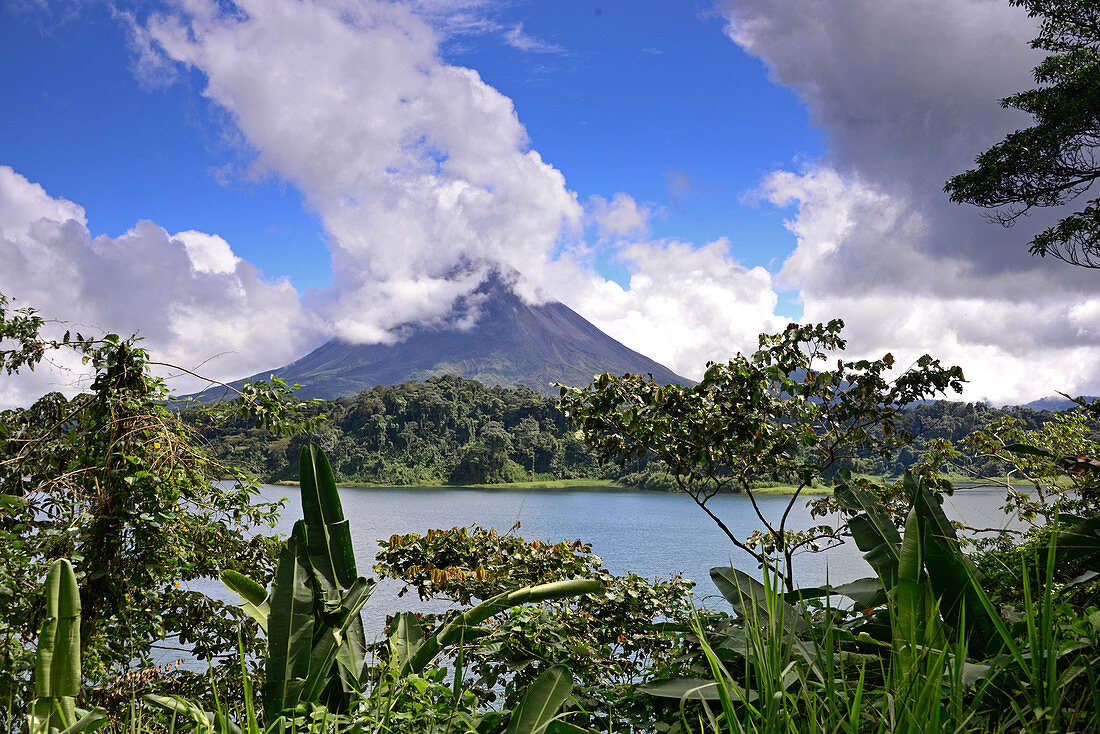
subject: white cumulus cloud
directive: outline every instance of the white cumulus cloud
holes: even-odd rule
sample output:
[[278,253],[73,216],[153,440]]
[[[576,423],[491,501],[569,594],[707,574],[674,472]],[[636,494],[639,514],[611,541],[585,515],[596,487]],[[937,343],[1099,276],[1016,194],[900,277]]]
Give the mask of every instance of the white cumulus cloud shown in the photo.
[[483,82],[475,70],[444,64],[439,55],[437,33],[407,7],[394,3],[323,0],[289,3],[243,0],[230,12],[219,3],[188,0],[179,14],[155,15],[136,31],[143,46],[157,49],[167,59],[200,70],[208,80],[204,94],[228,112],[256,153],[256,164],[294,183],[321,217],[333,251],[334,281],[319,304],[344,337],[362,340],[412,318],[436,318],[452,306],[441,294],[462,295],[437,281],[448,280],[456,268],[486,260],[527,272],[537,272],[547,261],[561,236],[580,228],[583,212],[561,174],[532,150],[510,100]]
[[[237,258],[223,238],[193,231],[172,235],[151,221],[141,221],[120,237],[95,236],[88,230],[84,209],[73,203],[53,196],[6,165],[0,167],[0,290],[18,306],[34,306],[47,318],[66,321],[89,336],[106,330],[124,335],[139,334],[155,359],[193,369],[215,379],[234,379],[286,363],[318,338],[310,320],[302,311],[297,292],[288,282],[267,282],[254,266]],[[52,388],[70,392],[80,387],[79,361],[67,356],[55,356],[69,372],[44,370],[4,378],[0,406],[23,404]],[[193,389],[197,383],[185,380],[174,384],[181,390]]]
[[769,273],[760,267],[746,268],[737,263],[730,253],[730,243],[723,238],[699,247],[674,240],[627,244],[617,254],[631,273],[627,289],[597,276],[578,282],[569,302],[606,333],[687,377],[699,379],[708,361],[726,361],[738,351],[754,351],[759,333],[781,330],[787,321],[774,315],[777,299]]
[[641,206],[628,194],[618,191],[609,202],[605,197],[595,195],[589,198],[589,220],[596,225],[599,235],[607,237],[625,237],[645,233],[653,210],[648,206]]
[[[441,33],[485,31],[472,20],[482,8],[478,3],[422,3],[412,6],[369,0],[308,0],[292,3],[241,0],[230,8],[210,0],[186,0],[175,13],[156,14],[132,26],[143,64],[180,65],[197,70],[206,78],[205,96],[227,111],[255,153],[255,166],[292,182],[320,215],[332,253],[333,283],[309,302],[339,336],[357,342],[392,341],[393,328],[409,321],[445,319],[455,299],[474,290],[490,263],[525,274],[517,289],[530,300],[548,297],[564,300],[629,345],[659,359],[675,359],[678,368],[698,374],[707,358],[724,358],[738,348],[751,347],[759,330],[775,320],[767,305],[776,299],[764,272],[740,267],[725,244],[696,248],[683,244],[628,242],[645,234],[651,210],[624,193],[590,199],[588,217],[562,174],[533,150],[511,100],[483,82],[476,71],[447,64],[439,54]],[[633,276],[628,291],[593,274],[594,249],[583,240],[586,224],[620,254]],[[629,309],[619,318],[611,316],[609,297]],[[710,270],[693,275],[683,268],[696,262]],[[670,310],[668,299],[678,293],[685,305]]]

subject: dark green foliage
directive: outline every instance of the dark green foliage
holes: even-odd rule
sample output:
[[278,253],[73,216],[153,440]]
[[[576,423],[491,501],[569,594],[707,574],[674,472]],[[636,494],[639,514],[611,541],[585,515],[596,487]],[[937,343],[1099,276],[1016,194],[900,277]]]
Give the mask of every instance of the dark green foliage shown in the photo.
[[[257,487],[243,477],[236,483],[212,483],[227,471],[196,446],[196,433],[164,405],[171,396],[162,381],[150,375],[150,357],[135,341],[110,334],[96,339],[67,335],[59,341],[46,340],[36,330],[45,322],[28,308],[14,318],[0,314],[0,339],[17,347],[0,352],[0,367],[31,367],[50,349],[72,349],[84,355],[94,375],[88,391],[71,399],[52,392],[29,407],[0,412],[0,609],[0,700],[24,701],[32,652],[26,645],[38,631],[47,609],[39,582],[55,559],[70,558],[80,587],[82,671],[85,683],[104,684],[96,693],[110,699],[123,672],[153,665],[157,645],[189,646],[198,659],[215,662],[244,646],[248,652],[257,648],[255,625],[245,624],[243,637],[237,637],[243,618],[236,609],[181,586],[194,579],[215,578],[221,568],[232,568],[263,576],[271,572],[278,545],[275,539],[243,530],[275,523],[278,506],[255,502]],[[278,391],[251,403],[247,411],[279,423],[295,411]],[[205,676],[179,674],[176,685],[206,684]],[[219,666],[217,676],[239,677],[239,671]]]
[[[553,402],[524,389],[488,388],[478,382],[447,376],[374,389],[351,398],[302,404],[311,415],[326,417],[312,433],[330,455],[337,481],[390,485],[425,484],[482,484],[536,479],[613,478],[628,486],[669,491],[679,489],[664,463],[640,456],[621,467],[599,465]],[[822,475],[831,479],[837,468],[846,467],[855,472],[900,477],[907,468],[942,449],[944,441],[956,442],[1004,417],[1011,417],[1027,428],[1037,428],[1057,414],[1017,407],[995,408],[979,403],[939,401],[905,407],[897,412],[898,425],[912,440],[887,456],[876,454],[841,459]],[[225,464],[251,471],[270,481],[294,478],[296,456],[304,440],[270,435],[242,420],[203,429],[210,450]],[[1007,463],[971,452],[952,452],[950,463],[954,470],[990,477],[1004,476]],[[768,487],[779,482],[764,477],[753,484]]]
[[[972,203],[987,208],[1002,208],[992,218],[1008,227],[1034,207],[1057,207],[1086,194],[1100,174],[1094,153],[1100,131],[1100,6],[1093,0],[1010,0],[1011,4],[1026,8],[1030,16],[1040,19],[1040,32],[1030,45],[1049,54],[1033,71],[1037,87],[1002,99],[1001,106],[1020,110],[1034,117],[1033,126],[1012,133],[976,158],[977,167],[948,180],[945,187],[952,201]],[[1092,268],[1100,268],[1100,200],[1090,197],[1079,208],[1030,240],[1030,252],[1042,256],[1051,255],[1072,264]]]
[[[1020,428],[1037,429],[1058,415],[1054,413],[1015,406],[995,408],[982,403],[967,403],[938,400],[933,402],[906,407],[898,416],[900,426],[911,439],[909,444],[900,448],[888,458],[876,457],[858,464],[847,465],[854,472],[898,477],[931,454],[942,450],[946,442],[959,445],[974,432],[987,429],[993,425],[1008,420]],[[973,451],[964,451],[960,453],[951,452],[949,468],[955,472],[987,477],[1004,476],[1009,467],[1008,462]]]
[[[179,585],[193,579],[215,577],[222,566],[263,573],[273,567],[274,540],[242,534],[242,528],[273,523],[278,507],[254,502],[256,488],[248,483],[225,486],[210,481],[223,472],[195,447],[193,434],[161,405],[166,393],[162,385],[147,374],[145,353],[130,342],[109,336],[92,358],[97,374],[91,393],[68,400],[54,392],[30,407],[0,413],[0,483],[4,494],[18,499],[0,513],[0,591],[7,611],[2,617],[5,663],[0,668],[17,678],[4,683],[17,686],[22,654],[18,641],[36,630],[44,609],[35,582],[56,557],[71,558],[80,580],[83,611],[84,675],[99,684],[127,669],[134,660],[152,665],[154,643],[177,635],[204,660],[235,651],[239,619],[227,608]],[[211,607],[223,612],[210,617]]]
[[[493,483],[533,479],[594,477],[600,474],[596,462],[574,435],[567,419],[557,409],[554,401],[525,388],[487,387],[478,382],[450,375],[391,386],[380,386],[352,397],[306,405],[306,411],[327,417],[312,435],[328,456],[338,481],[393,485],[461,483]],[[298,454],[305,439],[272,437],[241,422],[205,431],[211,448],[222,462],[254,471],[268,480],[295,479]]]
[[675,671],[679,654],[676,639],[661,623],[670,620],[682,620],[689,612],[691,582],[676,578],[666,581],[650,581],[632,574],[616,577],[601,569],[602,560],[582,541],[547,543],[475,527],[431,530],[422,535],[398,535],[381,544],[376,571],[383,577],[395,577],[416,590],[421,598],[442,598],[464,603],[496,595],[516,586],[585,578],[597,578],[607,587],[604,595],[519,608],[493,619],[463,651],[472,690],[487,698],[502,694],[506,706],[513,706],[529,684],[548,666],[563,664],[572,671],[575,681],[574,695],[590,713],[588,723],[603,731],[650,731],[668,706],[641,694],[637,687],[655,670]]
[[1056,558],[1051,570],[1051,580],[1065,585],[1075,602],[1090,605],[1100,600],[1100,443],[1100,401],[1087,402],[1079,399],[1077,411],[1063,413],[1036,429],[1026,429],[1011,421],[1002,421],[972,435],[967,443],[971,450],[1000,458],[1011,467],[1011,477],[1030,485],[1026,491],[1008,486],[1005,511],[1032,525],[1021,540],[1005,534],[979,543],[981,551],[974,558],[992,582],[987,585],[995,599],[1019,605],[1026,591],[1038,593],[1037,580],[1043,578],[1048,546],[1056,547]]

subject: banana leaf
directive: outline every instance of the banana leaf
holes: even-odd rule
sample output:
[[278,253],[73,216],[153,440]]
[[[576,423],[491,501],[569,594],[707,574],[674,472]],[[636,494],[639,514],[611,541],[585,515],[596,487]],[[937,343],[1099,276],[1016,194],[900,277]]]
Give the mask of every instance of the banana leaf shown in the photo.
[[268,657],[266,665],[266,680],[263,687],[264,710],[267,721],[274,722],[284,708],[293,707],[300,701],[303,682],[308,675],[314,632],[314,595],[310,583],[309,560],[305,552],[305,521],[297,521],[294,526],[291,536],[280,556],[270,598],[271,611],[268,634]]
[[572,579],[533,586],[528,586],[502,593],[488,599],[462,613],[435,633],[425,639],[400,668],[399,674],[403,676],[412,673],[422,671],[440,650],[456,641],[469,630],[476,627],[495,614],[515,606],[591,594],[606,593],[603,584],[597,579]]
[[266,635],[268,628],[268,621],[270,614],[270,606],[267,600],[267,591],[258,583],[238,572],[231,570],[224,570],[218,575],[222,583],[242,599],[242,609],[255,619]]
[[402,612],[395,616],[393,623],[393,631],[389,637],[389,645],[390,653],[389,664],[396,669],[402,668],[424,641],[424,633],[423,628],[413,612]]
[[560,665],[555,665],[542,672],[528,687],[519,706],[512,712],[506,734],[543,734],[568,699],[573,687],[572,675],[568,669]]
[[74,701],[82,685],[80,640],[81,604],[74,570],[68,559],[58,559],[50,566],[46,581],[46,616],[40,631],[35,660],[34,681],[35,699],[28,708],[28,721],[30,730],[35,733],[62,730],[79,722]]
[[[321,594],[321,602],[326,612],[334,611],[340,606],[345,590],[355,583],[357,572],[349,523],[344,517],[338,489],[327,457],[315,444],[309,443],[300,453],[300,483],[304,521],[306,525],[306,547],[311,570]],[[352,619],[337,653],[339,664],[336,673],[339,680],[332,683],[331,699],[335,702],[350,695],[356,686],[365,666],[366,637],[361,618]]]
[[946,516],[939,501],[920,481],[914,486],[915,500],[914,506],[920,514],[922,537],[923,560],[931,587],[938,600],[939,608],[944,620],[957,629],[961,623],[966,625],[968,644],[973,652],[985,651],[997,636],[996,627],[987,609],[976,596],[969,579],[982,577],[961,551],[955,530]]
[[[713,679],[697,678],[674,678],[655,680],[639,686],[638,690],[653,696],[678,700],[694,700],[719,701],[721,697],[717,684]],[[759,697],[755,691],[727,691],[733,699],[740,700],[743,696],[749,703],[754,701]]]
[[831,596],[843,596],[854,601],[862,608],[866,609],[876,607],[886,602],[886,596],[882,580],[876,577],[869,577],[834,586],[828,585],[817,587],[800,588],[784,594],[784,600],[788,602],[795,602],[803,600]]
[[[715,567],[710,570],[711,578],[722,595],[738,613],[749,619],[767,620],[772,611],[781,616],[781,624],[787,632],[800,632],[807,629],[808,624],[801,614],[793,607],[785,602],[777,591],[769,592],[764,585],[747,574],[733,567]],[[769,596],[774,596],[773,604],[769,608]]]

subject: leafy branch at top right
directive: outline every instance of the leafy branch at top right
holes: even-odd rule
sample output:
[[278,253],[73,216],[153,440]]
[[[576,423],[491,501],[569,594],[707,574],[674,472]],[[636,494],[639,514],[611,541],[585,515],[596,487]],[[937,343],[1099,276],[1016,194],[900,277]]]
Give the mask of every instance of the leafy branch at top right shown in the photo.
[[[1050,53],[1033,71],[1037,87],[1001,99],[1002,107],[1021,110],[1033,116],[1035,125],[1009,134],[1001,141],[977,156],[975,168],[948,179],[944,188],[952,201],[993,209],[991,219],[1007,227],[1035,208],[1057,207],[1075,200],[1088,192],[1100,175],[1096,149],[1100,139],[1100,5],[1093,0],[1010,0],[1012,5],[1024,7],[1032,18],[1041,18],[1039,34],[1031,43],[1032,48]],[[1088,198],[1084,206],[1035,236],[1030,242],[1030,253],[1041,256],[1050,255],[1071,264],[1088,268],[1100,268],[1100,198]]]

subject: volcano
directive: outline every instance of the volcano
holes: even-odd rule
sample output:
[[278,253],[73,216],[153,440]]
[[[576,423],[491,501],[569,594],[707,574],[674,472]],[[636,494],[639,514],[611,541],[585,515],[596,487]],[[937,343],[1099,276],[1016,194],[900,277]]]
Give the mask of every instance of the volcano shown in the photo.
[[[378,385],[389,385],[451,373],[492,386],[516,387],[522,385],[544,395],[558,395],[554,382],[577,386],[589,385],[594,376],[603,372],[649,374],[660,384],[691,383],[662,365],[614,340],[560,301],[528,306],[498,274],[492,274],[469,296],[458,299],[449,323],[474,322],[471,328],[408,324],[395,330],[403,337],[395,343],[358,345],[335,338],[289,365],[253,376],[264,381],[272,374],[291,384],[301,384],[297,397],[330,399],[353,395]],[[207,390],[202,399],[213,398],[213,390]]]

